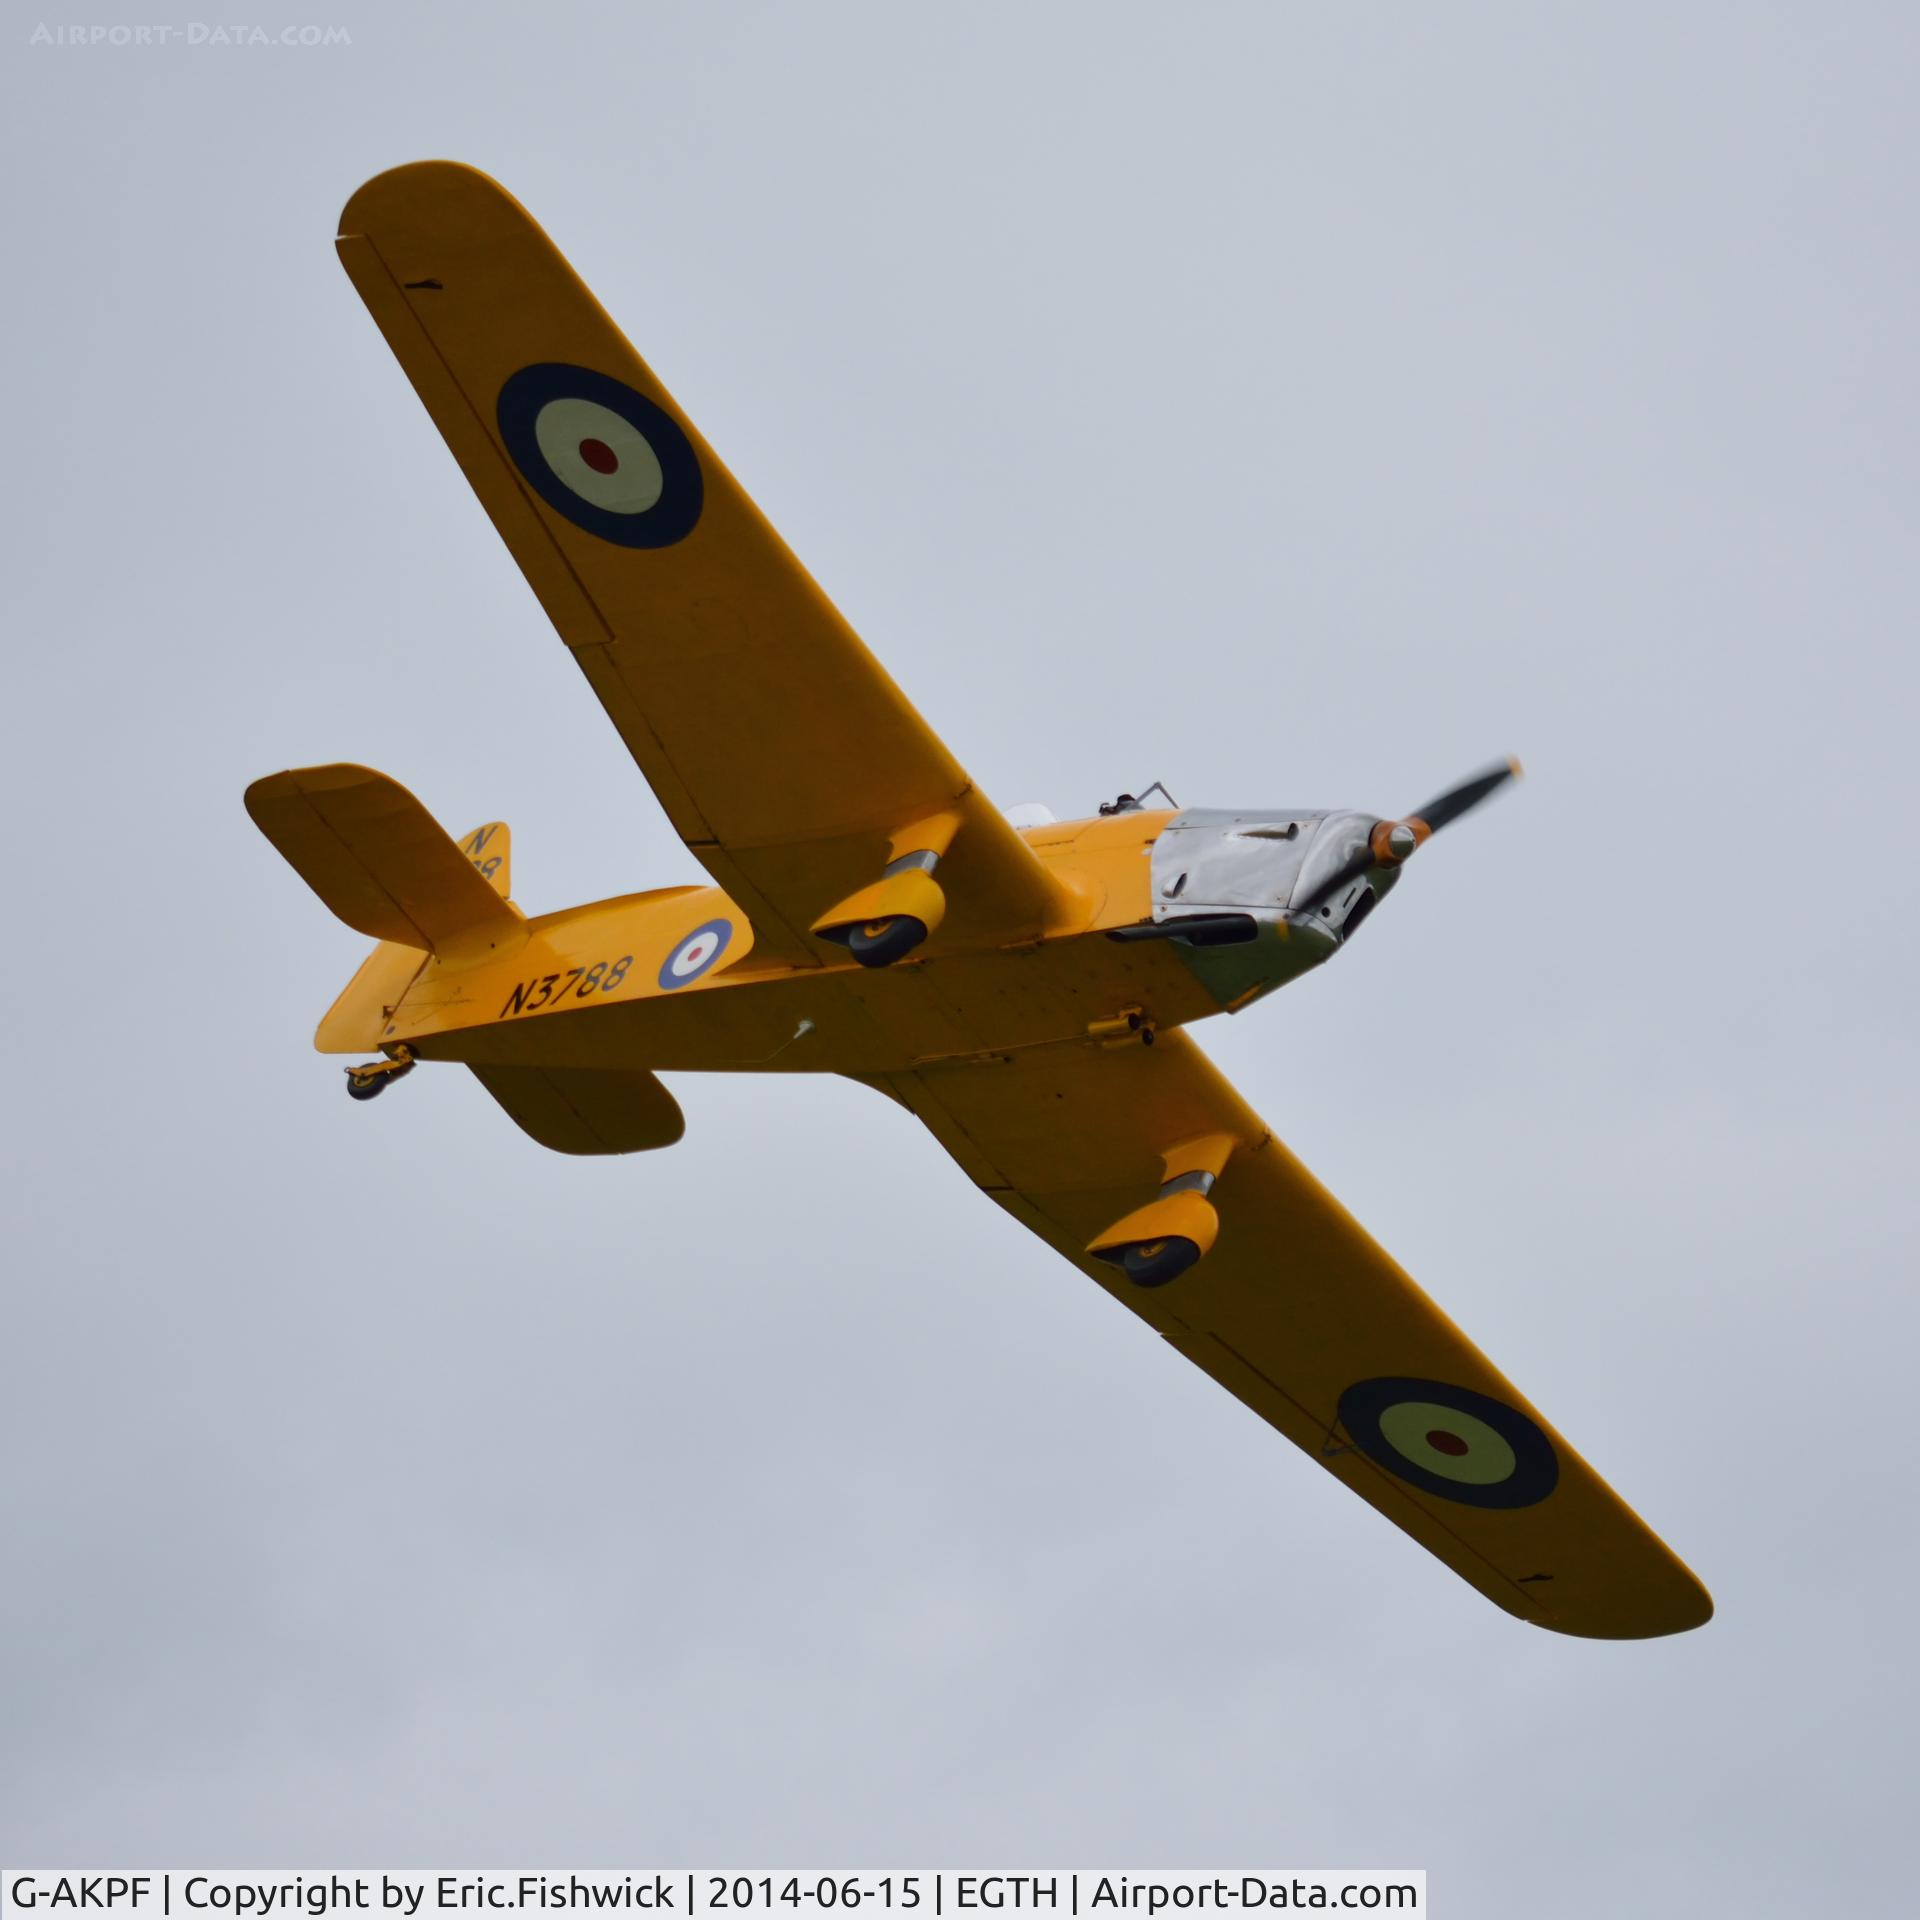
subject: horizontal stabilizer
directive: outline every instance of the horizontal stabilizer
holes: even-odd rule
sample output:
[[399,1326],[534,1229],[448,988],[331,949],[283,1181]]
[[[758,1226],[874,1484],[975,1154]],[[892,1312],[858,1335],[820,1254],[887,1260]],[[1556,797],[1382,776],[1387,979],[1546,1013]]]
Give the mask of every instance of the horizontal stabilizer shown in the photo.
[[656,1076],[645,1070],[474,1065],[471,1070],[516,1123],[540,1144],[560,1152],[581,1155],[621,1154],[673,1145],[684,1134],[684,1119],[677,1101]]
[[525,922],[465,850],[446,833],[412,794],[385,775],[351,764],[288,771],[255,781],[247,790],[244,803],[256,824],[333,913],[349,926],[376,939],[430,951],[444,963],[456,965],[509,952],[525,939]]

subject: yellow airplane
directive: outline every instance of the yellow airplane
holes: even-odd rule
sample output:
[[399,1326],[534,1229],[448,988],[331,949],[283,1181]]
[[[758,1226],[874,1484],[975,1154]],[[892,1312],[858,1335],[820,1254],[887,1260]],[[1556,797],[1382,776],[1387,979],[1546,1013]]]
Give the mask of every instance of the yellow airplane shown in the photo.
[[346,1069],[352,1096],[371,1098],[422,1060],[462,1062],[533,1139],[562,1153],[625,1153],[677,1142],[684,1122],[658,1071],[835,1072],[882,1090],[918,1117],[980,1188],[1244,1403],[1504,1610],[1550,1630],[1605,1639],[1658,1636],[1703,1624],[1713,1609],[1702,1585],[1277,1140],[1181,1029],[1241,1008],[1338,953],[1426,839],[1507,782],[1518,768],[1499,765],[1401,820],[1327,810],[1194,811],[1122,796],[1091,819],[1015,825],[991,805],[812,581],[531,217],[479,171],[433,161],[378,175],[346,205],[337,246],[345,268],[486,510],[683,840],[717,884],[669,887],[530,918],[511,903],[508,827],[494,822],[456,842],[392,779],[346,764],[273,774],[246,792],[254,821],[338,918],[379,943],[318,1027],[319,1050],[379,1056]]

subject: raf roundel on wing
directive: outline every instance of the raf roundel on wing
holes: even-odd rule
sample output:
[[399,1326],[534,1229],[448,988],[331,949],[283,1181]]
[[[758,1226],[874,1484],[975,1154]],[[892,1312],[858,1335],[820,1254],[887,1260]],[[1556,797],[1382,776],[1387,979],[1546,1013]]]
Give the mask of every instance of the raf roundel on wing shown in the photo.
[[1552,1493],[1560,1473],[1554,1448],[1538,1425],[1517,1409],[1481,1393],[1444,1382],[1406,1377],[1383,1377],[1350,1385],[1339,1399],[1339,1417],[1353,1443],[1377,1464],[1430,1494],[1481,1507],[1514,1508],[1534,1505]]
[[496,410],[501,438],[522,476],[547,505],[584,530],[613,543],[638,549],[672,545],[690,533],[702,513],[703,490],[700,466],[685,433],[665,410],[635,390],[606,375],[562,363],[540,363],[520,369],[501,388]]

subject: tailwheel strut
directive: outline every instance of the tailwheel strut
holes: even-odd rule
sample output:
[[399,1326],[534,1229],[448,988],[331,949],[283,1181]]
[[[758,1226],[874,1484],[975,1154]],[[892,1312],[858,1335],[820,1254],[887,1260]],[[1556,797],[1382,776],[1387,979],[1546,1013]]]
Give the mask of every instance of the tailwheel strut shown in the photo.
[[412,1070],[417,1061],[410,1048],[399,1044],[390,1050],[388,1057],[379,1061],[350,1066],[345,1069],[349,1097],[358,1101],[371,1100],[385,1090],[388,1085]]

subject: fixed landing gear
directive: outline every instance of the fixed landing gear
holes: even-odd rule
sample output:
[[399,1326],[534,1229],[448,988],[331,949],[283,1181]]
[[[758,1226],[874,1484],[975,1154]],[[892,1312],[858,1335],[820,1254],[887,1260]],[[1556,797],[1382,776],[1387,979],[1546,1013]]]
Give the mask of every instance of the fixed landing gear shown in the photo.
[[894,964],[921,945],[928,938],[929,928],[925,921],[910,915],[894,915],[853,926],[847,933],[846,946],[856,962],[864,967],[877,969]]
[[1168,1284],[1196,1264],[1202,1256],[1202,1248],[1186,1236],[1171,1235],[1157,1239],[1130,1243],[1118,1250],[1118,1263],[1129,1280],[1142,1287],[1158,1287]]
[[1086,1248],[1089,1255],[1119,1268],[1129,1283],[1146,1289],[1166,1286],[1192,1269],[1215,1244],[1221,1222],[1210,1195],[1236,1144],[1235,1137],[1221,1132],[1181,1142],[1161,1152],[1167,1175],[1156,1198],[1116,1222]]
[[393,1082],[412,1070],[416,1060],[410,1049],[402,1045],[394,1048],[388,1058],[345,1068],[348,1096],[358,1102],[374,1099]]

